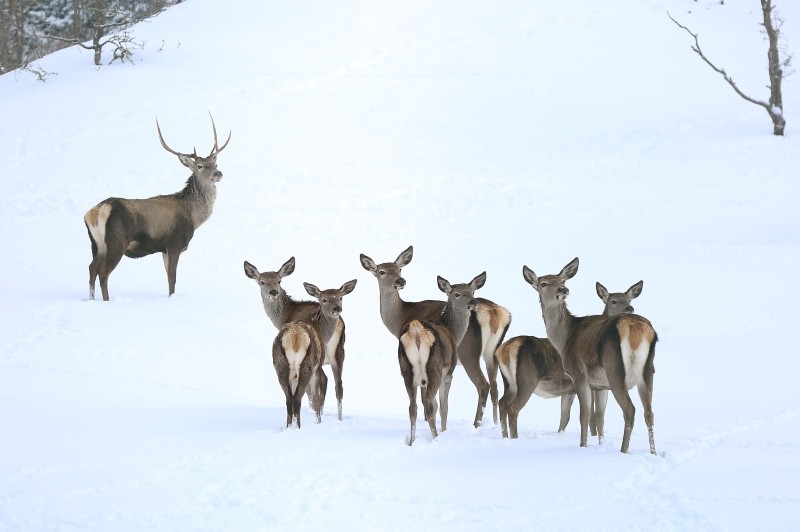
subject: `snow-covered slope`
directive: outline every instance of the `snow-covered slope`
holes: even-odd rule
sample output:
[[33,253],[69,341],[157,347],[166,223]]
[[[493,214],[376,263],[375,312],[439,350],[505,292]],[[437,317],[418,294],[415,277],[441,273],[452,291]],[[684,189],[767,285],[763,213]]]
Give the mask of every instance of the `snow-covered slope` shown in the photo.
[[[765,111],[741,99],[689,49],[689,36],[667,19],[667,11],[699,34],[705,52],[730,72],[745,91],[766,99],[766,45],[759,31],[759,3],[676,0],[590,2],[267,2],[191,0],[134,29],[147,43],[130,64],[93,67],[89,52],[71,47],[37,63],[54,74],[41,84],[25,73],[0,76],[0,133],[5,175],[0,214],[3,248],[0,277],[0,529],[36,530],[466,529],[794,529],[800,494],[800,409],[795,381],[800,258],[800,136],[800,88],[795,75],[784,83],[788,136],[776,139]],[[477,430],[471,426],[476,394],[461,367],[455,371],[448,430],[433,442],[420,419],[415,446],[405,447],[408,402],[397,364],[397,345],[379,318],[377,281],[359,265],[359,252],[387,262],[413,243],[414,261],[404,269],[406,300],[439,298],[435,275],[463,283],[486,269],[489,280],[477,294],[505,305],[515,317],[508,335],[545,335],[537,295],[521,278],[523,263],[541,274],[556,272],[576,255],[582,260],[568,304],[576,315],[600,312],[594,282],[619,291],[643,278],[645,290],[635,305],[659,330],[654,405],[659,456],[650,456],[640,407],[629,456],[618,453],[623,421],[614,399],[608,402],[605,445],[578,448],[577,406],[567,432],[557,434],[558,402],[533,398],[520,416],[520,439],[504,440],[490,418]],[[180,260],[176,295],[169,299],[161,257],[123,261],[110,278],[111,303],[87,302],[90,247],[81,216],[106,196],[145,197],[180,190],[188,172],[158,144],[155,116],[172,148],[208,152],[212,142],[208,111],[231,143],[218,160],[223,174],[213,215]],[[328,289],[356,277],[359,284],[343,303],[348,335],[343,422],[336,421],[331,389],[323,422],[284,431],[285,403],[270,362],[274,328],[265,317],[256,284],[242,273],[243,259],[272,271],[293,255],[298,268],[283,284],[294,297],[304,296],[303,280]],[[780,3],[789,49],[800,47],[800,5]]]

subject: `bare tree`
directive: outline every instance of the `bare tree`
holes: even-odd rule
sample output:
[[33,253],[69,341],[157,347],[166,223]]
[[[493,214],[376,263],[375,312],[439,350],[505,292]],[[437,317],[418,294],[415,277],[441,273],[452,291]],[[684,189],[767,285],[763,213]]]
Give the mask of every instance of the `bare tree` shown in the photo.
[[691,48],[707,64],[715,71],[719,73],[738,95],[747,101],[762,107],[767,111],[773,123],[773,135],[783,136],[786,122],[783,114],[782,81],[785,74],[784,69],[790,66],[792,57],[788,54],[782,61],[779,45],[783,20],[773,13],[772,0],[761,0],[763,19],[762,24],[765,29],[769,43],[768,54],[768,69],[770,81],[770,96],[768,101],[759,100],[749,96],[742,91],[727,72],[710,61],[700,48],[698,36],[685,26],[681,24],[668,13],[669,18],[678,26],[691,35],[695,44]]

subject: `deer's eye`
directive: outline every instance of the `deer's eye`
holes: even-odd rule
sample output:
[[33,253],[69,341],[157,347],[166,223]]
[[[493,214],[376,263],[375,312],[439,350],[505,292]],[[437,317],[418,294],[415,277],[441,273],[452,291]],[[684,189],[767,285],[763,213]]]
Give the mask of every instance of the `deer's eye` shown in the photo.
[[266,284],[264,281],[259,281],[259,283],[262,287],[263,286]]
[[614,306],[615,304],[616,306],[617,302],[616,300],[612,300],[611,302]]
[[540,285],[540,287],[544,287],[548,286],[548,283],[546,282],[541,282]]
[[198,169],[203,169],[204,166],[201,164],[199,164],[197,165]]
[[383,276],[387,273],[383,270],[381,270],[377,273],[379,273],[379,275]]
[[323,298],[322,301],[323,303],[327,303],[329,301],[325,298]]

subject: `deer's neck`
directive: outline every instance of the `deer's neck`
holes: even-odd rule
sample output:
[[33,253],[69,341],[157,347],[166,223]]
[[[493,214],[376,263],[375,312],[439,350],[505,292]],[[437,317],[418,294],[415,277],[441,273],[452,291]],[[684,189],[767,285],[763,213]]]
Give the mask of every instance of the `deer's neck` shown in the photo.
[[443,308],[440,322],[449,329],[453,336],[456,347],[460,344],[468,328],[471,311],[465,308],[456,310],[449,304]]
[[332,337],[337,327],[338,321],[338,317],[326,316],[319,307],[314,313],[311,318],[312,323],[315,325],[320,334],[323,345],[326,345]]
[[403,316],[403,302],[397,290],[380,290],[380,313],[383,323],[392,334],[399,338],[400,331],[405,324]]
[[546,306],[542,303],[542,313],[546,329],[548,339],[560,353],[563,353],[569,337],[571,334],[575,325],[575,317],[569,311],[564,302],[557,302],[557,304],[553,304]]
[[184,189],[176,194],[176,198],[183,204],[191,218],[195,229],[203,223],[209,218],[213,210],[217,192],[215,183],[212,180],[204,184],[193,174],[187,181]]
[[296,303],[288,294],[281,290],[276,298],[272,299],[262,294],[263,305],[267,315],[275,327],[279,329],[287,322],[287,318],[290,310]]

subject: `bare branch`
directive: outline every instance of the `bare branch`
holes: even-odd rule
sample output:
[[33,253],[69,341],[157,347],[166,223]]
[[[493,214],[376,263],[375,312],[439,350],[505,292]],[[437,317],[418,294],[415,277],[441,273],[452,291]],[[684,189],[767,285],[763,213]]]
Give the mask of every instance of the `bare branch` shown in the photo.
[[764,108],[772,119],[774,126],[775,135],[782,135],[785,124],[780,86],[782,75],[777,49],[777,42],[778,32],[772,27],[771,0],[761,0],[764,14],[764,25],[770,39],[770,46],[768,55],[771,86],[771,96],[769,102],[753,98],[744,93],[736,84],[732,78],[724,69],[717,66],[704,54],[700,46],[698,35],[680,23],[667,12],[668,17],[680,28],[686,31],[694,39],[694,44],[691,48],[708,66],[721,75],[725,80],[740,97],[749,102]]

